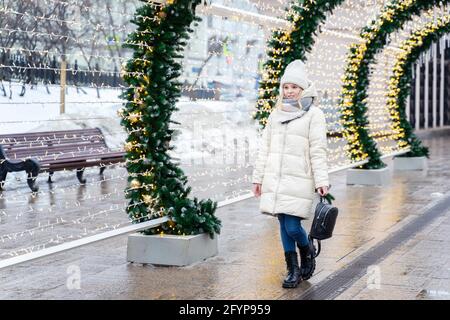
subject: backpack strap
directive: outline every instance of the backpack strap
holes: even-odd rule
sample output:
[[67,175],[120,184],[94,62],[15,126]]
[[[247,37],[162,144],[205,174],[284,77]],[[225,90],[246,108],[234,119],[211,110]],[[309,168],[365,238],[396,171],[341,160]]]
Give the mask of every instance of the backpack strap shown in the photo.
[[313,247],[314,247],[314,240],[318,241],[317,242],[317,251],[315,253],[314,258],[318,257],[321,251],[321,240],[316,239],[311,237],[311,236],[308,235],[308,238]]
[[315,254],[314,258],[318,257],[321,251],[321,240],[317,240],[317,246],[318,244],[317,248],[317,252]]

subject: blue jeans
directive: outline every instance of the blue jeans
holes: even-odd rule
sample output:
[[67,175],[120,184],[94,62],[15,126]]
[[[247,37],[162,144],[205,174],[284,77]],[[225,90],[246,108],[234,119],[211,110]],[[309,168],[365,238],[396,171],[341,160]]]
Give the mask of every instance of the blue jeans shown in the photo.
[[280,231],[282,243],[285,252],[296,251],[295,243],[297,242],[300,246],[304,246],[309,244],[308,236],[306,232],[301,225],[301,218],[291,215],[283,214],[277,214],[280,224]]

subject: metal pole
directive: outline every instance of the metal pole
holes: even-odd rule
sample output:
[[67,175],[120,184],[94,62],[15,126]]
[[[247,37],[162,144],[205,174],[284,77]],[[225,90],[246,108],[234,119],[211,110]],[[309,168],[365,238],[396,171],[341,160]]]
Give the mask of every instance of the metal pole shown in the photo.
[[437,47],[435,42],[432,47],[433,53],[433,70],[432,91],[432,111],[433,123],[432,127],[436,129],[437,123]]
[[66,81],[66,75],[67,63],[64,58],[61,62],[61,66],[60,83],[60,114],[64,114],[65,112],[65,101]]
[[444,97],[445,77],[445,48],[446,40],[445,37],[440,48],[440,64],[441,68],[440,77],[441,80],[440,83],[440,127],[444,127]]
[[410,121],[410,99],[411,99],[410,95],[408,95],[406,105],[406,109],[405,111],[407,120]]
[[419,130],[420,126],[420,74],[420,66],[418,62],[416,65],[416,78],[415,97],[415,129],[418,130]]
[[429,116],[429,59],[428,52],[425,57],[425,74],[424,93],[424,113],[425,121],[424,128],[426,129],[428,128]]

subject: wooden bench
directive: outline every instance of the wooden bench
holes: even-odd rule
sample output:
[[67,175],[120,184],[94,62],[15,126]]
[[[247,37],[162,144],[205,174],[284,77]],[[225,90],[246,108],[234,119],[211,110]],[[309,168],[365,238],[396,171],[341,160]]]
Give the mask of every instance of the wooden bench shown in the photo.
[[0,189],[2,189],[8,172],[26,171],[27,175],[27,183],[33,192],[38,192],[38,187],[35,183],[37,177],[40,172],[48,172],[49,176],[48,183],[52,182],[52,175],[56,171],[77,169],[76,176],[83,185],[86,181],[83,177],[85,167],[100,166],[100,173],[102,175],[107,165],[122,162],[124,161],[125,152],[119,151],[118,152],[110,150],[106,144],[103,134],[99,128],[92,129],[83,129],[58,131],[0,135]]

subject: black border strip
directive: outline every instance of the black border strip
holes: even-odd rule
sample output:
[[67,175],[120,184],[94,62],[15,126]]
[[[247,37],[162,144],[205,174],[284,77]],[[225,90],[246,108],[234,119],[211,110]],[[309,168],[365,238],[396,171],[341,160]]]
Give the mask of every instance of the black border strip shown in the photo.
[[392,250],[404,243],[426,227],[436,218],[447,211],[450,207],[450,196],[447,196],[426,210],[418,217],[408,223],[399,230],[393,233],[376,245],[368,250],[360,256],[355,259],[341,270],[335,272],[317,284],[309,288],[296,298],[303,300],[329,300],[334,299],[348,289],[358,280],[365,275],[369,266],[376,264],[385,257],[392,253]]

